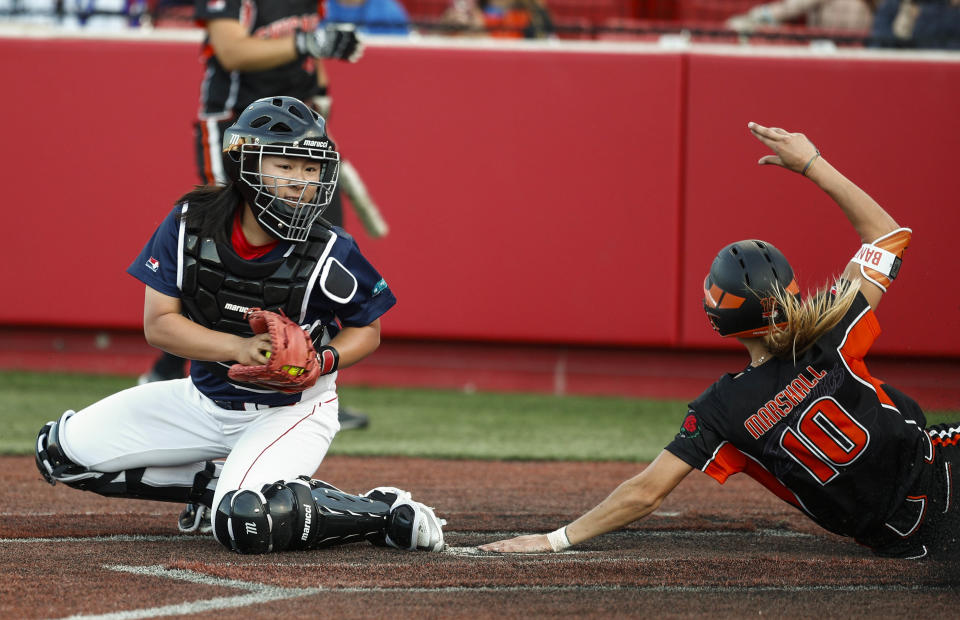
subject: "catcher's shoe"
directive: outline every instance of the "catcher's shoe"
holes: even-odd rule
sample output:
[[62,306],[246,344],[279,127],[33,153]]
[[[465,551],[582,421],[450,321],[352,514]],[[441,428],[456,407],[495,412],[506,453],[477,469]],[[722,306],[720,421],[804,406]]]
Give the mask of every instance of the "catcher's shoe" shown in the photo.
[[386,503],[391,507],[386,534],[383,540],[384,544],[398,549],[437,552],[445,548],[442,526],[446,524],[446,520],[437,518],[432,508],[413,500],[409,492],[393,487],[378,487],[364,494],[365,497]]
[[178,519],[178,528],[180,532],[187,533],[195,533],[208,534],[212,532],[211,512],[209,508],[201,504],[188,503],[181,512]]

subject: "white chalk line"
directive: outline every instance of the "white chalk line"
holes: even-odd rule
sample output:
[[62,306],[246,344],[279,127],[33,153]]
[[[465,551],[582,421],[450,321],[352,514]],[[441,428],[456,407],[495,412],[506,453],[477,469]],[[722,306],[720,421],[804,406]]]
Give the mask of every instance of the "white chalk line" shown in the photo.
[[170,569],[160,566],[105,565],[104,568],[120,572],[180,580],[203,585],[224,587],[248,590],[247,594],[214,598],[157,607],[129,610],[104,614],[84,615],[72,615],[63,620],[126,620],[177,615],[184,615],[242,607],[273,601],[292,599],[315,594],[324,590],[323,588],[285,588],[258,583],[210,576],[190,570]]
[[243,607],[273,601],[293,599],[323,593],[413,593],[430,594],[491,592],[556,593],[589,591],[604,592],[691,593],[797,592],[899,592],[928,591],[948,588],[894,585],[792,586],[661,586],[621,585],[495,586],[402,587],[347,587],[285,588],[253,582],[209,576],[195,571],[152,566],[104,565],[106,569],[133,574],[180,580],[198,584],[247,590],[246,594],[222,597],[169,605],[101,614],[79,614],[66,617],[61,620],[131,620],[143,618],[183,615]]

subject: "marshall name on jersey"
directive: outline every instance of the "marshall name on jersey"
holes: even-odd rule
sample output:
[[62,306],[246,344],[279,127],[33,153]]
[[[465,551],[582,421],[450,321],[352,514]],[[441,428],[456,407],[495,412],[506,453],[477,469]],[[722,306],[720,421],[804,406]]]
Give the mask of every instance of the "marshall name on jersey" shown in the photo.
[[776,359],[741,373],[724,375],[691,404],[680,434],[665,448],[691,466],[702,470],[722,484],[730,475],[744,471],[777,495],[800,509],[821,526],[838,534],[869,540],[904,501],[920,470],[916,465],[924,459],[932,459],[932,446],[924,430],[925,418],[915,401],[869,374],[863,358],[881,331],[866,299],[859,294],[844,319],[795,361]]

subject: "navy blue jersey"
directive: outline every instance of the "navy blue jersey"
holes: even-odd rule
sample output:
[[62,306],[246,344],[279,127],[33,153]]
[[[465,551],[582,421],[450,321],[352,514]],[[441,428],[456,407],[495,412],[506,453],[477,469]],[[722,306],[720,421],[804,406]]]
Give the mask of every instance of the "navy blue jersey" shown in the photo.
[[[207,39],[202,52],[207,65],[201,90],[200,119],[226,119],[238,114],[254,101],[264,97],[290,96],[304,101],[317,91],[317,62],[312,58],[301,59],[263,71],[226,71],[216,57]],[[319,10],[321,3],[316,0],[195,0],[195,18],[201,22],[219,19],[238,20],[254,38],[278,38],[292,35],[299,29],[306,31],[315,30],[320,20]]]
[[680,432],[666,449],[694,468],[699,468],[722,484],[731,474],[746,472],[784,500],[801,509],[822,527],[838,534],[860,538],[875,530],[902,504],[924,461],[933,458],[933,447],[923,429],[927,421],[915,401],[870,375],[863,358],[881,331],[867,300],[860,293],[842,320],[795,361],[777,358],[741,373],[724,375],[691,404]]
[[[302,307],[290,310],[287,315],[315,334],[317,324],[326,328],[325,342],[334,337],[342,326],[362,327],[374,322],[396,303],[396,299],[382,277],[361,253],[354,239],[339,227],[333,227],[331,236],[315,269]],[[183,273],[181,245],[186,226],[177,218],[183,207],[179,204],[164,220],[127,271],[152,289],[169,296],[180,298]],[[299,400],[299,396],[238,386],[219,378],[199,364],[191,364],[191,377],[199,390],[211,399],[248,402],[270,405],[288,404]],[[294,244],[281,241],[267,254],[248,262],[265,263],[280,260]],[[340,274],[340,281],[335,288],[326,284],[330,272]],[[242,308],[237,310],[238,318],[242,318]]]

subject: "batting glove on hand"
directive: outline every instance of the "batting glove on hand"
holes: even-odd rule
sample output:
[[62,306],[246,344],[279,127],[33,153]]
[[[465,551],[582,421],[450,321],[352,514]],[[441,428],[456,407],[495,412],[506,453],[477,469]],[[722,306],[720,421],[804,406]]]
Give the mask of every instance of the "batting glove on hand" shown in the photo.
[[301,57],[327,58],[355,62],[362,56],[364,45],[362,40],[352,24],[328,24],[310,32],[298,30],[295,35],[295,44],[297,53]]

